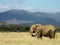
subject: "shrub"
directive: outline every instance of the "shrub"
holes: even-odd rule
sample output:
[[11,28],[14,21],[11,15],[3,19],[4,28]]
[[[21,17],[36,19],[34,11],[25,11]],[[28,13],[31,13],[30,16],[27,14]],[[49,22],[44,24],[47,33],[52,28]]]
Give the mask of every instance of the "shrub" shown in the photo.
[[15,25],[11,24],[9,25],[1,25],[0,27],[0,31],[3,32],[25,32],[29,31],[30,27],[31,26],[23,25]]

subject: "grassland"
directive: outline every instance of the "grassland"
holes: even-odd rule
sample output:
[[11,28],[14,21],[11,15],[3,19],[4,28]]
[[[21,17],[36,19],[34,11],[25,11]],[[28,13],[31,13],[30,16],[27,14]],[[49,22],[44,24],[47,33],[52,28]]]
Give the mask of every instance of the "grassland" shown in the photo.
[[0,45],[60,45],[60,33],[58,33],[56,34],[56,38],[54,39],[50,39],[46,37],[43,37],[43,39],[38,39],[35,37],[31,37],[29,33],[27,32],[7,32],[9,33],[5,32],[0,32]]

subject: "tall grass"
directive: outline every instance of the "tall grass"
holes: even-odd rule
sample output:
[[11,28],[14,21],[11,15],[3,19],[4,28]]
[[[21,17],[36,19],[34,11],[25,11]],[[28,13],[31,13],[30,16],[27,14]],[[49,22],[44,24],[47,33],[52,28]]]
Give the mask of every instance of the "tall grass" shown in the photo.
[[9,33],[5,32],[0,32],[0,45],[60,45],[60,33],[57,33],[56,35],[56,39],[50,39],[47,37],[43,37],[43,39],[38,39],[35,37],[31,37],[29,32],[18,32],[20,33],[14,32],[7,32]]

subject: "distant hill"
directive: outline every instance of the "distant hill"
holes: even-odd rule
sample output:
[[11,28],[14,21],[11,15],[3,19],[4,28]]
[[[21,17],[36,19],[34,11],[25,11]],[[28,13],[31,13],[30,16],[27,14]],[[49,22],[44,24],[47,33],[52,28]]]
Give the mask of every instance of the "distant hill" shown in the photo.
[[9,10],[5,12],[0,13],[0,21],[5,21],[10,24],[10,23],[13,24],[23,24],[28,23],[26,24],[36,23],[47,24],[51,24],[60,26],[60,13],[59,12],[53,13],[41,12],[31,12],[24,10],[12,9],[13,10]]

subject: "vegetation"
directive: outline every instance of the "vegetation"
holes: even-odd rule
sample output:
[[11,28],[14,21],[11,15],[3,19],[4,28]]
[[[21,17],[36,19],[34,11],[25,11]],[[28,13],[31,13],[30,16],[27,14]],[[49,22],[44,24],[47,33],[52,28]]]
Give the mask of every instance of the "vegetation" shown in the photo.
[[[30,25],[22,25],[10,24],[6,25],[2,24],[4,25],[0,25],[0,32],[28,32],[30,29]],[[57,32],[60,32],[60,27],[56,27],[57,29],[56,28]]]
[[[56,34],[56,38],[54,39],[50,39],[47,37],[43,37],[43,39],[37,39],[36,37],[32,37],[29,32],[26,32],[30,30],[30,26],[26,25],[20,25],[10,24],[8,25],[0,25],[0,32],[1,30],[0,35],[0,44],[3,45],[59,45],[60,43],[60,33],[58,33]],[[60,28],[57,28],[57,31],[60,32]],[[8,33],[7,34],[7,32],[8,32]],[[18,33],[19,32],[21,33]],[[48,41],[49,41],[49,42],[48,43]]]
[[36,37],[32,37],[29,32],[19,32],[21,33],[15,32],[7,32],[9,33],[5,32],[0,32],[0,45],[60,45],[60,33],[57,33],[57,35],[56,39],[50,39],[47,37],[43,37],[43,39],[37,39]]
[[60,32],[60,28],[57,28],[57,32]]
[[10,24],[8,25],[1,25],[0,27],[0,31],[3,32],[25,32],[29,31],[30,27],[31,26],[25,25],[20,25]]

